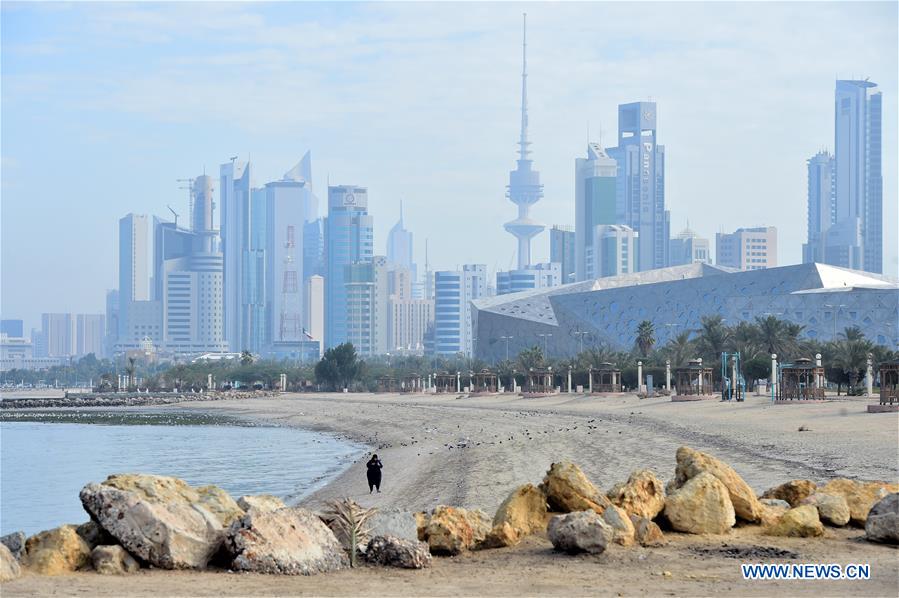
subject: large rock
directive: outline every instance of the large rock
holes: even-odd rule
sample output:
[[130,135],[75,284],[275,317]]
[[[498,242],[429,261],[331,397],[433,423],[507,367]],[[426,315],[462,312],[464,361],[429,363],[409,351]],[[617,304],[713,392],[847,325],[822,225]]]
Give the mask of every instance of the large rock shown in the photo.
[[548,524],[548,536],[555,549],[570,553],[586,552],[596,554],[604,552],[614,535],[614,530],[605,522],[601,516],[593,511],[589,510],[554,516]]
[[0,537],[0,543],[6,547],[17,561],[24,557],[26,537],[23,531],[17,531]]
[[417,538],[420,541],[427,541],[427,528],[430,518],[430,514],[426,512],[421,511],[414,513],[416,526]]
[[865,527],[866,538],[871,541],[894,544],[899,544],[899,493],[892,493],[882,499],[872,507],[868,515]]
[[91,559],[95,570],[98,574],[105,575],[121,575],[133,573],[139,570],[140,566],[137,561],[120,546],[116,545],[99,545],[94,548],[91,553]]
[[850,510],[847,502],[842,495],[822,493],[817,493],[803,499],[799,505],[812,505],[816,507],[821,521],[836,526],[845,526],[850,520]]
[[864,527],[869,512],[872,506],[888,494],[899,492],[899,484],[892,484],[881,481],[865,482],[841,478],[828,482],[820,491],[824,493],[842,495],[846,500],[850,510],[850,520],[853,525]]
[[520,542],[521,536],[516,529],[511,526],[507,521],[494,526],[477,548],[486,549],[501,548],[515,545]]
[[768,535],[776,536],[799,537],[815,537],[824,535],[824,527],[819,518],[817,509],[811,505],[803,505],[789,510],[781,516],[780,520],[772,526],[768,527],[764,532]]
[[816,492],[817,486],[815,482],[808,480],[799,479],[793,480],[767,490],[762,495],[762,499],[778,499],[786,501],[792,507],[799,506],[803,500]]
[[258,511],[273,511],[287,506],[281,499],[275,496],[274,495],[246,495],[239,498],[236,504],[244,511],[248,511],[252,508]]
[[634,527],[636,542],[645,547],[650,547],[661,546],[665,544],[664,536],[659,526],[654,522],[646,518],[634,515],[630,515],[630,519]]
[[546,496],[548,503],[552,510],[564,513],[591,510],[601,515],[610,502],[586,476],[578,466],[568,461],[553,463],[545,476],[540,488]]
[[425,533],[429,547],[432,553],[439,554],[454,555],[466,550],[473,549],[483,542],[491,530],[490,519],[480,510],[469,511],[462,508],[441,505],[437,507],[429,518]]
[[609,505],[604,511],[602,516],[604,520],[613,530],[613,542],[625,546],[631,546],[635,541],[635,530],[633,525],[627,512],[623,509],[614,505]]
[[724,534],[735,524],[735,513],[727,487],[715,476],[706,472],[701,472],[687,480],[685,484],[673,494],[667,497],[664,513],[674,529],[679,531],[697,534]]
[[143,474],[120,474],[109,476],[102,484],[136,494],[145,500],[158,503],[185,502],[201,506],[214,515],[220,521],[222,526],[227,526],[236,519],[242,516],[244,512],[228,493],[220,488],[211,485],[195,488],[178,478]]
[[75,525],[65,525],[54,529],[41,532],[27,539],[26,544],[26,553],[21,563],[27,568],[36,573],[46,575],[58,575],[70,573],[86,566],[90,561],[90,547],[77,533]]
[[618,484],[610,490],[607,495],[612,503],[624,509],[627,513],[652,520],[664,509],[665,501],[665,491],[661,480],[650,470],[639,470],[632,473],[625,484]]
[[297,507],[287,507],[273,511],[257,511],[252,509],[237,521],[233,522],[227,533],[226,548],[233,557],[232,568],[236,570],[271,574],[308,575],[337,570],[348,566],[349,560],[343,548],[331,530],[313,512]]
[[386,509],[378,509],[369,521],[370,529],[370,536],[388,536],[413,541],[419,541],[416,514],[410,511],[397,508],[388,508]]
[[92,550],[97,546],[102,545],[113,545],[116,543],[115,539],[102,528],[99,524],[94,521],[90,521],[79,525],[76,529],[77,533],[81,536]]
[[762,509],[758,499],[750,486],[727,464],[709,455],[685,446],[678,449],[676,455],[677,463],[675,477],[675,484],[679,489],[690,479],[703,472],[709,473],[717,478],[727,489],[735,514],[742,519],[751,522],[757,522],[761,520]]
[[[89,484],[82,489],[80,497],[85,510],[120,544],[130,553],[157,567],[167,569],[204,568],[221,546],[225,534],[221,520],[212,512],[199,503],[189,501],[184,495],[161,492],[157,495],[146,492],[125,490],[105,484]],[[163,480],[163,488],[168,484]]]
[[15,557],[5,544],[0,544],[0,582],[5,582],[13,580],[17,578],[21,575],[21,569],[19,563]]
[[493,520],[494,527],[507,523],[521,536],[545,530],[547,514],[547,498],[535,485],[527,484],[516,488],[499,506]]
[[369,542],[365,554],[366,561],[379,565],[411,569],[419,569],[431,566],[432,558],[426,543],[415,540],[403,539],[391,536],[383,536],[379,535],[372,538]]

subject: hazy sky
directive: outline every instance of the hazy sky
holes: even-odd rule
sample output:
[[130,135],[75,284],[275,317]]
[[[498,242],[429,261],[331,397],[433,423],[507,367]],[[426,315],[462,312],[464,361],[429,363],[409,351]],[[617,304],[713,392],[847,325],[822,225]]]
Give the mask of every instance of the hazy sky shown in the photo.
[[[423,262],[426,236],[435,270],[475,261],[505,270],[513,261],[515,242],[501,227],[516,214],[503,192],[514,162],[519,120],[521,11],[528,11],[530,128],[535,167],[541,171],[546,196],[532,211],[544,223],[574,223],[574,160],[585,153],[587,137],[614,146],[618,104],[650,98],[658,102],[660,142],[666,146],[666,196],[674,235],[686,224],[713,240],[714,232],[765,224],[778,226],[780,264],[798,263],[806,233],[806,158],[833,145],[833,94],[835,78],[872,78],[884,93],[884,196],[886,229],[897,220],[897,3],[665,3],[447,4],[27,3],[2,3],[2,313],[36,327],[41,311],[102,312],[104,291],[117,285],[117,219],[130,211],[168,216],[167,203],[186,213],[187,196],[174,180],[208,172],[214,176],[230,156],[251,157],[259,186],[280,176],[311,148],[315,183],[323,198],[326,181],[367,185],[376,227],[376,253],[384,253],[387,233],[404,201],[407,226],[415,232],[417,260]],[[897,274],[897,239],[885,246],[885,268]],[[548,232],[533,241],[535,259],[548,258]]]

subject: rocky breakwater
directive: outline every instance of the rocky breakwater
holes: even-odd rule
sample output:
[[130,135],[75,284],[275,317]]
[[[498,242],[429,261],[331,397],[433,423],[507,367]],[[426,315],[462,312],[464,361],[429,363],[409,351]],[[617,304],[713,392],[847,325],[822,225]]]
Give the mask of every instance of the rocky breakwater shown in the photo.
[[0,410],[8,410],[41,408],[46,409],[69,408],[102,407],[137,407],[166,405],[187,402],[261,398],[276,396],[280,393],[273,391],[213,391],[207,392],[173,393],[99,393],[70,395],[63,398],[21,399],[9,399],[0,401]]

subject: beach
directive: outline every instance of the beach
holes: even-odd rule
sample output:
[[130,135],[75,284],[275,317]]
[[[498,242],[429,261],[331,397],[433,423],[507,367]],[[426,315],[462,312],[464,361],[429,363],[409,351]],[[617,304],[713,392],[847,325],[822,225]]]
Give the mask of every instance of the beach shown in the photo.
[[[640,399],[633,395],[591,396],[561,394],[532,400],[510,395],[463,397],[455,394],[435,395],[285,394],[277,397],[179,404],[158,408],[168,410],[199,410],[326,432],[369,446],[384,462],[382,493],[370,494],[365,481],[364,456],[335,479],[300,502],[314,510],[330,499],[349,496],[366,506],[429,510],[440,504],[482,509],[490,515],[516,485],[540,482],[552,462],[568,459],[576,463],[604,491],[637,469],[652,468],[665,481],[673,477],[676,448],[685,445],[709,453],[730,464],[758,493],[790,479],[807,478],[820,483],[835,477],[894,480],[899,479],[899,417],[895,414],[867,414],[868,398],[792,405],[773,405],[767,398],[750,396],[743,404],[713,400],[673,404],[668,397]],[[100,595],[465,595],[712,594],[723,590],[736,595],[768,595],[774,593],[833,595],[895,595],[899,589],[899,554],[895,548],[864,542],[864,530],[828,528],[825,538],[778,538],[760,535],[759,528],[746,525],[719,537],[666,533],[669,545],[659,548],[611,548],[601,555],[572,557],[555,553],[545,537],[531,537],[518,546],[435,559],[434,568],[414,572],[368,568],[307,578],[202,572],[143,571],[127,578],[105,578],[88,572],[57,579],[27,575],[3,587],[4,595],[44,595],[54,592]],[[770,549],[793,551],[793,563],[871,563],[871,581],[808,581],[744,582],[739,564],[777,562]]]

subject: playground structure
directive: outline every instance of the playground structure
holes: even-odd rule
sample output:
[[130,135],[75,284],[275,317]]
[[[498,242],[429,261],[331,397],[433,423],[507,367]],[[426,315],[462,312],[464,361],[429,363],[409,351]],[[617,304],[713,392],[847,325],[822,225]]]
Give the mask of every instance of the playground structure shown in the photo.
[[741,371],[741,356],[739,352],[730,353],[726,352],[722,352],[721,357],[721,376],[722,384],[721,388],[722,400],[727,401],[733,400],[741,402],[745,400],[745,380]]

